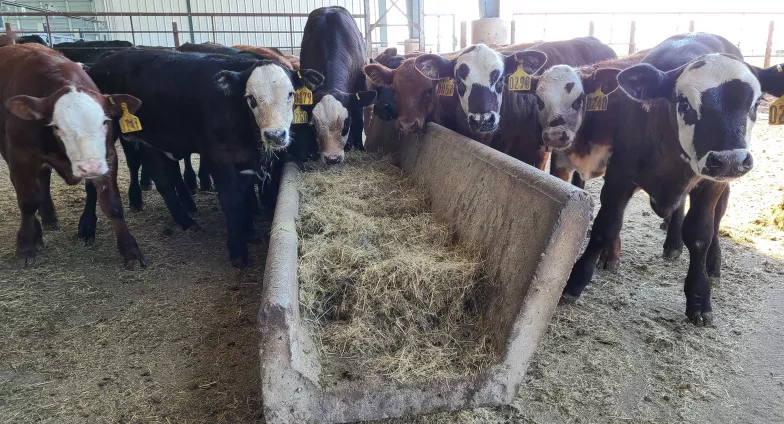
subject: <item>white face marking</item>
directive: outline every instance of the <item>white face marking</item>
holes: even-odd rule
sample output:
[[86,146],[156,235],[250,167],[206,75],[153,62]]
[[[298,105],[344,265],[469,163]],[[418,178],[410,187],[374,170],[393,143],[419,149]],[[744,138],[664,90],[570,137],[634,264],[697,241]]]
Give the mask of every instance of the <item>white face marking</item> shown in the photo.
[[71,162],[73,174],[77,177],[84,178],[96,177],[108,173],[108,166],[106,160],[106,135],[109,127],[104,123],[109,119],[105,114],[101,105],[93,98],[87,94],[74,89],[59,98],[54,105],[52,124],[56,135],[63,143],[67,156]]
[[344,147],[348,139],[349,131],[343,133],[345,122],[349,115],[347,110],[333,95],[325,95],[314,107],[312,115],[311,122],[315,130],[320,152],[322,158],[333,158],[338,157],[342,160],[344,153]]
[[[686,99],[690,108],[695,112],[698,123],[702,116],[702,94],[706,91],[733,80],[739,80],[749,85],[753,91],[752,105],[761,95],[761,87],[757,79],[743,62],[720,54],[710,54],[700,58],[696,63],[704,62],[702,66],[689,65],[685,68],[675,84],[675,94]],[[686,123],[685,114],[676,102],[679,139],[681,146],[689,157],[688,161],[692,169],[696,174],[710,178],[702,173],[709,156],[713,151],[708,152],[699,157],[694,142],[694,135],[696,124],[692,125]],[[746,131],[746,146],[751,143],[751,134],[754,123],[747,114]]]
[[[503,83],[504,67],[503,57],[489,47],[483,44],[478,44],[469,52],[463,54],[456,59],[454,70],[455,81],[461,106],[467,118],[473,114],[478,118],[482,115],[490,113],[495,119],[495,123],[499,124],[499,113],[502,102],[503,89],[496,91],[496,84]],[[496,97],[498,106],[492,110],[470,110],[469,99],[475,84],[488,88]],[[467,76],[464,80],[460,78],[461,72],[461,65],[465,65],[469,71]],[[457,86],[459,80],[465,87],[465,92],[461,94]],[[498,75],[495,80],[491,82],[491,74],[496,70]]]
[[[270,64],[257,67],[252,72],[246,84],[246,100],[253,113],[258,126],[261,131],[263,145],[270,150],[284,149],[289,143],[289,129],[293,120],[294,87],[288,74],[281,66]],[[270,135],[280,137],[274,140]]]
[[[546,133],[551,132],[556,139],[565,131],[567,135],[569,144],[574,139],[576,132],[582,124],[585,103],[584,99],[580,104],[580,108],[576,110],[572,107],[579,97],[585,95],[579,71],[567,65],[556,65],[543,73],[537,84],[536,95],[545,107],[540,110],[537,104],[537,111],[540,123]],[[563,123],[554,126],[550,124],[562,117]],[[566,86],[571,85],[571,90],[567,91]]]

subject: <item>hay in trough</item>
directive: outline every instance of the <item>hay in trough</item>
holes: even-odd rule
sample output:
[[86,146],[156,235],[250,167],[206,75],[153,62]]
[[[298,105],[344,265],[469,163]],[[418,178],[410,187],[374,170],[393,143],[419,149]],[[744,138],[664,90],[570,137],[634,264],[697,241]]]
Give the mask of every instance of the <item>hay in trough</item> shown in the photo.
[[772,208],[771,214],[771,218],[772,224],[780,230],[784,230],[784,196],[780,203]]
[[385,158],[365,153],[355,153],[348,156],[346,165],[307,171],[302,174],[300,184],[300,216],[298,224],[301,243],[299,257],[300,302],[303,318],[309,322],[322,359],[321,383],[327,385],[346,380],[369,380],[380,376],[400,381],[421,379],[434,380],[474,373],[490,362],[494,355],[494,349],[484,325],[479,305],[482,286],[485,282],[480,253],[455,241],[456,237],[448,225],[438,222],[430,212],[426,193]]

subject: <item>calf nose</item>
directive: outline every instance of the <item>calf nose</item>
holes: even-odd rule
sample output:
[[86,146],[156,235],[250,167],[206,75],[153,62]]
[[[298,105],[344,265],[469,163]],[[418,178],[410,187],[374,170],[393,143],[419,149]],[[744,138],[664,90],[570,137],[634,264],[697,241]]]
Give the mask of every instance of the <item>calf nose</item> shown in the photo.
[[571,138],[567,132],[563,130],[551,129],[553,130],[545,130],[542,135],[543,141],[545,145],[554,148],[561,149],[569,147],[571,143]]
[[398,119],[397,124],[399,132],[408,133],[413,132],[421,128],[421,123],[417,120],[402,120]]
[[325,162],[329,165],[331,165],[338,164],[342,162],[343,158],[341,155],[330,155],[324,157]]
[[265,130],[264,133],[264,137],[267,139],[268,143],[273,144],[279,146],[286,146],[288,138],[286,130]]
[[92,178],[100,176],[108,172],[108,167],[104,161],[96,159],[89,159],[81,161],[75,163],[75,176],[82,178]]
[[494,113],[476,113],[474,114],[469,114],[468,118],[469,128],[474,131],[485,132],[491,132],[495,130],[496,126],[496,118]]
[[753,158],[750,152],[745,149],[734,149],[734,150],[715,152],[709,152],[706,158],[702,173],[710,177],[721,179],[732,179],[740,177],[749,172],[753,167]]

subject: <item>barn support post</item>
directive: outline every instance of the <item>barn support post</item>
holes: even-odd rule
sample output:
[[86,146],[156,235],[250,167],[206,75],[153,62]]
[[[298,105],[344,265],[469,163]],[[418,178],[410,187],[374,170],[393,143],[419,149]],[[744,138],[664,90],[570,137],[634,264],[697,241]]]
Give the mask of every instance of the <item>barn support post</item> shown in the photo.
[[419,45],[419,49],[421,52],[425,52],[425,43],[424,20],[424,0],[414,0],[415,3],[417,3],[418,13],[418,17],[416,23],[418,25],[419,33],[418,31]]
[[130,27],[132,40],[132,44],[136,45],[136,41],[135,36],[133,19],[133,15],[129,15]]
[[5,32],[8,37],[9,40],[12,40],[12,36],[13,32],[11,27],[11,23],[7,22],[5,22]]
[[186,0],[186,8],[188,15],[189,33],[190,37],[190,41],[191,43],[195,43],[195,37],[193,20],[192,11],[192,7],[191,0]]
[[180,47],[179,34],[177,22],[172,22],[172,30],[175,48],[176,48]]
[[631,21],[630,31],[629,48],[628,52],[630,55],[634,53],[635,53],[636,49],[635,37],[636,33],[636,21]]
[[216,43],[217,43],[217,37],[215,20],[215,16],[213,14],[211,17],[211,26],[213,38],[213,42]]
[[510,23],[510,42],[511,44],[515,44],[516,40],[516,21],[513,19]]
[[689,32],[692,33],[695,31],[695,21],[693,20],[691,20],[689,26]]
[[[379,41],[381,42],[380,46],[384,48],[388,47],[388,31],[386,26],[381,26],[379,29],[380,39]],[[377,0],[378,7],[377,11],[385,10],[387,9],[386,0]],[[379,23],[383,25],[387,24],[386,16],[379,19]],[[371,13],[366,12],[366,16],[369,18]]]
[[468,37],[467,33],[468,23],[467,21],[461,21],[460,26],[460,49],[463,49],[467,47],[467,41]]
[[53,39],[52,36],[51,28],[50,19],[49,15],[46,15],[45,18],[46,27],[46,31],[48,36],[50,45],[53,46],[55,44]]
[[765,53],[764,64],[765,69],[770,66],[771,59],[772,53],[773,35],[774,29],[774,21],[770,21],[768,32],[768,36],[767,41]]
[[591,21],[589,23],[589,36],[594,36],[595,30],[594,23],[595,22]]
[[372,32],[370,28],[370,0],[364,0],[363,3],[364,20],[363,18],[364,26],[364,30],[366,50],[366,57],[373,57]]

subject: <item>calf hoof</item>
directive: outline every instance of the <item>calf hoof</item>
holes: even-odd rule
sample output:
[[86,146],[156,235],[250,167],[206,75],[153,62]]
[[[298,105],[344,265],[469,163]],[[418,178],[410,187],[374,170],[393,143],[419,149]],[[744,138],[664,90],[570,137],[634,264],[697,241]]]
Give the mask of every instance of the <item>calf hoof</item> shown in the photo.
[[620,259],[616,258],[609,258],[603,253],[600,258],[597,264],[599,268],[611,272],[615,272],[619,269],[620,265]]
[[134,212],[141,212],[143,209],[143,203],[141,202],[137,203],[133,202],[134,203],[129,202],[129,209]]
[[150,191],[152,188],[152,183],[142,183],[141,186],[141,190],[144,191]]
[[698,327],[704,327],[713,326],[713,317],[712,312],[695,311],[690,313],[687,312],[687,316],[690,322],[694,325]]
[[558,304],[559,306],[570,305],[576,303],[576,302],[579,298],[579,296],[575,296],[567,293],[563,293],[560,298]]
[[237,258],[233,258],[230,260],[233,267],[238,269],[242,269],[247,268],[250,264],[249,259],[246,257],[241,257]]
[[200,192],[205,193],[210,193],[215,192],[215,191],[211,184],[202,184],[200,188]]
[[94,226],[92,227],[84,225],[79,225],[77,236],[77,239],[82,240],[85,246],[92,246],[95,241],[95,233],[96,231]]
[[673,261],[679,258],[683,251],[683,245],[679,246],[664,246],[663,256],[664,260]]
[[59,224],[57,220],[51,221],[49,221],[42,219],[42,226],[44,230],[51,231],[55,231],[60,229]]
[[195,187],[191,188],[189,186],[188,191],[191,196],[192,196],[196,195],[198,191],[199,190]]
[[37,263],[36,254],[35,252],[27,252],[25,253],[17,254],[16,261],[16,266],[19,268],[32,267]]

